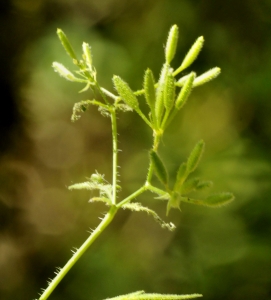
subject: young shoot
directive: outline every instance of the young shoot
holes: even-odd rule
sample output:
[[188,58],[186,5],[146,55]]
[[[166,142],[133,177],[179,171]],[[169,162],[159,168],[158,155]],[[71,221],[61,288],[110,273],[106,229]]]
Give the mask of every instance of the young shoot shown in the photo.
[[[197,77],[195,72],[177,78],[181,72],[193,63],[202,49],[204,38],[200,36],[190,49],[179,67],[175,69],[171,64],[177,51],[178,35],[178,25],[173,25],[169,32],[165,49],[165,60],[162,64],[160,76],[156,74],[159,81],[155,82],[155,76],[150,69],[146,69],[143,80],[143,89],[133,91],[125,80],[115,74],[112,79],[114,88],[112,92],[100,86],[97,80],[91,49],[88,43],[83,42],[82,49],[82,59],[78,59],[68,38],[61,29],[57,29],[57,34],[64,49],[77,69],[76,71],[70,71],[64,66],[57,62],[53,62],[53,68],[59,75],[72,82],[82,83],[86,85],[81,92],[92,90],[97,98],[84,100],[74,104],[72,116],[72,121],[77,121],[90,106],[96,106],[103,116],[109,116],[111,121],[112,135],[112,177],[109,183],[106,179],[108,177],[96,171],[84,182],[71,185],[69,189],[73,191],[85,189],[91,192],[94,190],[98,191],[98,196],[91,198],[90,203],[97,201],[102,202],[106,205],[107,211],[97,228],[92,232],[82,246],[75,250],[71,258],[64,267],[57,270],[56,275],[49,283],[48,287],[40,295],[39,300],[46,300],[64,277],[92,244],[101,234],[112,221],[120,208],[130,210],[134,212],[144,212],[153,217],[160,226],[171,231],[175,228],[174,224],[165,221],[153,210],[134,200],[146,191],[150,191],[155,195],[154,200],[161,199],[166,201],[165,209],[167,216],[172,208],[179,209],[182,202],[211,207],[218,207],[231,202],[235,198],[232,194],[227,192],[212,194],[204,198],[200,197],[196,199],[190,198],[188,194],[195,191],[200,191],[211,187],[213,182],[189,177],[197,168],[203,155],[205,144],[203,140],[199,141],[192,150],[186,161],[180,163],[174,182],[170,182],[167,167],[159,153],[159,147],[163,136],[169,124],[180,112],[194,88],[210,81],[219,75],[220,70],[217,66]],[[151,129],[153,138],[149,153],[149,164],[146,168],[146,177],[142,179],[143,184],[130,194],[123,198],[117,197],[121,188],[118,184],[119,173],[118,158],[119,149],[117,139],[118,134],[117,119],[125,112],[136,112],[145,124]],[[151,294],[139,291],[124,295],[106,299],[109,300],[145,300],[149,299],[160,300],[194,299],[203,296],[199,294],[180,295],[162,294]],[[137,97],[143,94],[149,110],[147,113],[141,109],[143,105]],[[160,185],[156,186],[153,179],[154,175],[159,179]]]

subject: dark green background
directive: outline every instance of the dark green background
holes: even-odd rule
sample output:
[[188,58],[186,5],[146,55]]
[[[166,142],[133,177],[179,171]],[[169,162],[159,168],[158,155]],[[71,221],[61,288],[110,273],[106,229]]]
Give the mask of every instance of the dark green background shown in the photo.
[[[111,80],[114,73],[128,81],[133,89],[141,89],[144,70],[150,66],[157,79],[163,62],[164,47],[169,27],[174,24],[179,25],[180,36],[177,54],[172,66],[177,67],[196,38],[203,35],[206,43],[198,59],[184,74],[192,70],[199,74],[215,66],[221,67],[222,73],[216,80],[195,90],[184,108],[167,130],[160,151],[173,179],[177,166],[186,158],[195,143],[202,138],[206,141],[206,150],[197,174],[216,183],[212,191],[232,191],[236,197],[234,204],[218,209],[182,205],[182,211],[171,211],[169,218],[165,217],[166,203],[153,200],[153,195],[147,193],[137,199],[158,212],[160,216],[177,224],[177,229],[172,233],[165,230],[143,213],[120,212],[110,227],[95,243],[54,292],[50,299],[97,300],[143,289],[148,292],[173,293],[204,293],[204,299],[241,300],[271,299],[271,154],[271,0],[227,0],[223,1],[209,0],[140,0],[70,0],[7,0],[0,3],[0,87],[1,94],[0,129],[0,298],[5,300],[18,299],[28,300],[36,298],[40,289],[46,287],[46,280],[53,277],[55,267],[64,265],[71,255],[70,248],[79,247],[86,238],[88,228],[95,228],[106,209],[102,204],[87,204],[90,194],[86,192],[70,192],[65,188],[73,182],[80,182],[97,170],[111,180],[111,135],[109,119],[101,117],[93,107],[74,125],[69,121],[74,102],[92,97],[91,93],[77,94],[84,86],[66,81],[55,74],[50,66],[54,60],[72,67],[55,34],[57,28],[63,28],[77,50],[80,54],[83,40],[91,44],[99,82],[113,92]],[[151,146],[152,134],[137,115],[128,112],[119,115],[120,172],[123,189],[120,197],[125,197],[143,184],[148,164],[148,150]]]

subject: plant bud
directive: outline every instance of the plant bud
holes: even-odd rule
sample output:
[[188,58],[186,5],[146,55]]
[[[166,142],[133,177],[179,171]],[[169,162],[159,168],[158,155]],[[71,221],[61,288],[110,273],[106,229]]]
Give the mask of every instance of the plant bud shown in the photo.
[[204,150],[205,144],[203,140],[200,140],[196,145],[190,154],[187,161],[187,173],[189,174],[194,171],[197,167],[198,165]]
[[176,75],[191,65],[196,59],[203,46],[204,40],[203,36],[202,36],[198,38],[188,52],[183,61],[180,67],[174,72],[174,76]]
[[167,186],[168,182],[168,176],[167,171],[162,161],[158,155],[155,151],[151,150],[150,154],[150,158],[152,163],[154,167],[155,172],[159,180],[166,186]]
[[70,81],[83,82],[83,81],[78,78],[77,78],[72,74],[74,73],[72,73],[61,64],[57,62],[53,62],[52,67],[53,67],[55,72],[56,72],[61,76]]
[[146,101],[152,112],[154,110],[155,102],[155,82],[153,74],[151,70],[149,69],[147,69],[144,76],[144,84],[143,84],[145,95]]
[[219,67],[215,67],[204,73],[195,79],[193,85],[195,87],[201,85],[210,81],[214,79],[221,73],[221,69]]
[[182,108],[186,102],[191,92],[193,87],[193,83],[195,78],[195,74],[193,71],[187,78],[187,79],[184,84],[178,96],[176,101],[175,106],[178,110]]
[[74,51],[68,39],[65,34],[61,29],[57,29],[57,34],[63,46],[67,53],[71,58],[76,60],[77,62],[78,60]]
[[89,68],[92,69],[92,59],[91,48],[88,43],[83,42],[82,46],[83,52],[85,59],[86,62]]
[[167,64],[171,64],[170,63],[173,59],[175,55],[177,46],[178,38],[178,29],[177,25],[173,25],[170,30],[165,50],[165,57]]
[[113,78],[113,82],[116,89],[118,93],[124,102],[132,108],[136,110],[139,108],[138,100],[137,99],[133,92],[127,83],[122,80],[119,76],[114,75]]
[[156,118],[160,126],[160,122],[162,118],[164,110],[164,92],[167,75],[169,69],[169,65],[168,64],[164,64],[162,68],[160,77],[158,82],[158,86],[156,92],[155,112]]
[[167,110],[171,110],[174,104],[175,96],[175,79],[172,73],[172,71],[170,68],[167,73],[165,84],[163,100],[164,100],[164,105],[166,109]]

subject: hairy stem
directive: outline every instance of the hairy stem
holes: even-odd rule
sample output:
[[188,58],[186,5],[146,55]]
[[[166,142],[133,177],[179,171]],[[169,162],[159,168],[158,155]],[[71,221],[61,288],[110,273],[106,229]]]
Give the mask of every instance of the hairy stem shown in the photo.
[[145,185],[143,186],[136,191],[134,193],[127,197],[116,205],[116,207],[120,208],[121,207],[125,204],[128,203],[135,198],[141,194],[145,191],[146,191],[146,189]]
[[112,152],[113,150],[113,155],[112,180],[112,190],[113,188],[112,195],[112,203],[115,204],[116,204],[117,192],[117,180],[118,172],[117,168],[118,158],[117,137],[117,130],[116,113],[115,109],[112,109],[111,112],[112,133],[112,137],[113,147]]
[[58,272],[57,276],[51,281],[49,285],[44,291],[40,297],[39,300],[46,300],[54,290],[68,272],[85,252],[89,247],[104,230],[111,222],[113,219],[118,209],[116,206],[112,206],[109,211],[104,217],[101,222],[95,230],[93,231],[89,237],[75,253],[62,269]]
[[146,181],[145,187],[146,185],[146,189],[159,195],[164,195],[168,193],[166,192],[165,191],[160,189],[153,186],[147,182]]

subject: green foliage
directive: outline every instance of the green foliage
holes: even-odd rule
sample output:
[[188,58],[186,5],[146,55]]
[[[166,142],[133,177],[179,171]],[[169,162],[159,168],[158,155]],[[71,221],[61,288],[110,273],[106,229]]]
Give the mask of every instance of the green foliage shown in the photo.
[[[73,109],[72,120],[78,120],[90,105],[97,106],[102,115],[110,117],[112,125],[113,156],[112,163],[112,183],[108,183],[100,173],[96,172],[84,182],[71,185],[68,189],[73,190],[85,189],[91,191],[97,190],[99,195],[91,198],[90,202],[99,201],[103,202],[110,208],[99,225],[63,268],[58,271],[56,276],[50,283],[39,299],[46,300],[65,275],[87,249],[111,222],[120,208],[138,212],[142,211],[153,217],[159,223],[162,228],[173,230],[175,226],[162,220],[154,210],[132,201],[146,191],[150,191],[159,196],[154,199],[161,199],[167,201],[166,214],[173,208],[180,209],[180,203],[185,202],[200,205],[215,207],[229,203],[234,199],[233,195],[226,192],[208,196],[201,200],[188,197],[189,193],[202,190],[212,186],[211,182],[196,178],[188,179],[198,166],[204,150],[205,144],[202,140],[198,142],[189,155],[187,161],[180,164],[174,183],[170,183],[166,165],[158,154],[158,149],[162,138],[169,124],[186,102],[193,88],[214,79],[220,72],[220,68],[214,68],[198,77],[193,72],[178,79],[176,77],[179,73],[191,65],[197,57],[203,45],[203,37],[198,38],[185,57],[180,67],[175,70],[170,65],[175,55],[178,41],[178,28],[176,24],[170,30],[165,50],[165,59],[158,82],[156,84],[152,71],[148,68],[144,74],[143,90],[133,91],[126,82],[116,75],[113,76],[113,83],[118,95],[112,93],[99,85],[96,79],[96,71],[93,65],[92,55],[90,46],[84,42],[82,46],[83,53],[82,60],[78,60],[69,41],[64,33],[59,28],[57,33],[65,50],[72,59],[73,63],[79,70],[75,72],[76,76],[62,65],[56,62],[53,63],[54,70],[69,81],[85,83],[85,87],[81,92],[92,89],[102,99],[83,100],[75,104]],[[118,171],[117,113],[134,110],[151,129],[153,134],[153,144],[150,150],[148,170],[145,183],[130,195],[123,199],[117,201],[121,187],[117,184],[119,175]],[[179,295],[148,294],[140,291],[133,293],[116,297],[110,300],[139,299],[143,300],[152,299],[161,300],[172,299],[189,299],[201,297],[201,294]],[[139,95],[144,95],[150,112],[146,115],[142,112],[139,99]],[[162,188],[153,185],[153,172],[162,184]],[[180,88],[179,92],[175,91]]]
[[152,150],[150,153],[151,162],[154,168],[156,174],[158,178],[165,187],[167,187],[168,183],[168,174],[163,162],[156,152]]
[[181,295],[177,295],[157,294],[150,294],[146,293],[143,291],[139,291],[137,292],[131,293],[124,295],[119,296],[112,298],[108,298],[104,300],[176,300],[189,299],[193,299],[198,298],[203,296],[201,294]]

